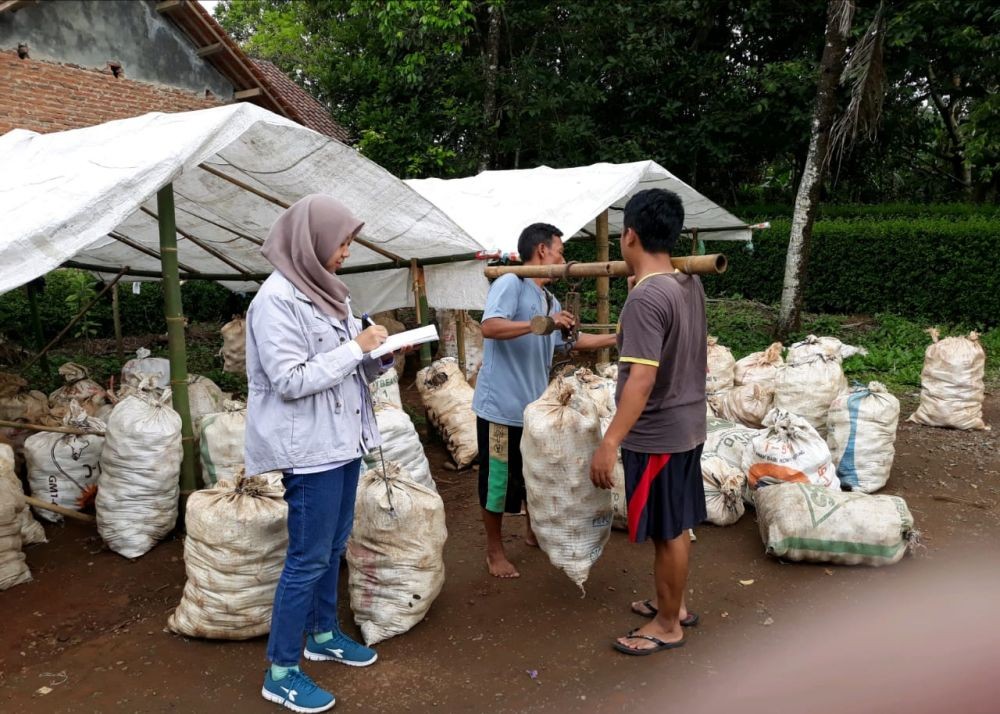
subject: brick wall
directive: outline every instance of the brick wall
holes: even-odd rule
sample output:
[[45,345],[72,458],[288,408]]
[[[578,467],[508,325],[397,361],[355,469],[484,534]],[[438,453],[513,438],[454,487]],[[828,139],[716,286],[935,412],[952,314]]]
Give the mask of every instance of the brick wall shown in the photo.
[[68,65],[18,58],[16,52],[0,51],[0,135],[14,128],[22,128],[42,133],[84,127],[155,111],[177,112],[207,108],[227,103],[217,98],[208,98],[173,88],[114,77],[110,70],[97,70]]

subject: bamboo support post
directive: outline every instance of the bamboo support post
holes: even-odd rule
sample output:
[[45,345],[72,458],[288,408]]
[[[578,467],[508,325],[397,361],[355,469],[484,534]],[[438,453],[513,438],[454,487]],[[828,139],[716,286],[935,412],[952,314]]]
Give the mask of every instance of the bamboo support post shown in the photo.
[[120,361],[124,361],[124,347],[120,308],[120,303],[119,286],[116,284],[112,289],[112,314],[117,356]]
[[48,511],[83,522],[92,524],[96,524],[96,517],[61,506],[43,501],[34,497],[25,495],[25,500],[27,504],[33,507]]
[[6,420],[0,420],[0,427],[43,432],[51,432],[78,435],[88,435],[105,436],[104,432],[98,431],[77,429],[72,427],[39,425]]
[[[597,322],[603,324],[609,323],[610,317],[610,280],[608,276],[601,276],[596,279],[596,303]],[[597,262],[608,262],[610,257],[609,250],[609,217],[608,210],[604,210],[596,219]],[[610,351],[605,348],[598,351],[598,362],[609,362]],[[576,315],[577,321],[581,319],[582,315]],[[601,334],[605,334],[602,329]]]
[[190,410],[186,356],[184,319],[181,299],[173,189],[172,184],[167,184],[157,193],[157,205],[165,314],[168,332],[168,347],[173,408],[181,417],[183,455],[180,478],[180,487],[182,499],[197,488],[195,468],[194,435]]
[[467,316],[465,310],[455,310],[456,345],[457,357],[461,372],[466,375],[466,350],[465,329]]
[[[41,323],[38,302],[38,295],[40,291],[39,284],[35,281],[30,281],[26,287],[35,341],[34,348],[40,351],[44,344],[44,335]],[[47,373],[51,370],[46,356],[43,351],[40,356],[43,370]]]
[[[611,261],[604,263],[574,263],[547,265],[529,265],[489,266],[485,268],[485,277],[493,279],[510,272],[526,278],[538,278],[561,279],[568,278],[624,277],[630,275],[625,261]],[[706,275],[724,273],[727,268],[727,260],[723,254],[710,254],[701,256],[672,257],[672,264],[677,271],[688,274]]]
[[[429,309],[424,282],[424,272],[417,259],[412,259],[410,263],[411,277],[413,288],[417,321],[420,326],[424,326],[430,323]],[[425,343],[420,346],[420,362],[422,367],[429,366],[433,362],[429,343]]]
[[92,308],[109,290],[115,286],[124,274],[127,268],[123,268],[118,273],[88,304],[84,306],[74,318],[38,353],[26,362],[21,368],[22,372],[46,355]]

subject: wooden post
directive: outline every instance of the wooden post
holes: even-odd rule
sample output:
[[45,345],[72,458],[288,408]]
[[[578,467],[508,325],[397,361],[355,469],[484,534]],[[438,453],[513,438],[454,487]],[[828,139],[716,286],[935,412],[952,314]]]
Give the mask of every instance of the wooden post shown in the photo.
[[[608,262],[610,258],[609,251],[609,221],[608,210],[604,210],[596,219],[597,262]],[[610,323],[610,308],[609,304],[610,280],[608,276],[603,276],[596,279],[597,317],[597,322],[603,324]],[[609,362],[610,354],[609,349],[601,349],[598,354],[598,362]],[[580,320],[582,316],[578,315],[576,319]],[[606,334],[605,330],[601,330],[601,334]]]
[[157,206],[165,316],[168,332],[168,347],[173,408],[181,416],[183,457],[180,478],[182,508],[187,495],[196,490],[194,435],[190,410],[186,356],[184,319],[181,299],[173,187],[170,183],[157,192]]
[[[426,297],[424,272],[417,259],[411,259],[410,264],[411,278],[413,286],[416,314],[418,325],[424,326],[430,323],[429,308]],[[427,367],[433,362],[429,343],[424,343],[420,348],[420,362],[422,367]]]
[[[39,286],[37,281],[31,281],[26,286],[35,340],[35,350],[41,350],[44,344],[44,335],[41,323],[38,305],[38,300]],[[40,357],[43,370],[48,373],[50,369],[47,357],[43,351]]]
[[116,350],[119,361],[124,361],[124,349],[120,310],[120,305],[119,288],[117,284],[112,289],[112,306],[113,324],[116,343]]
[[465,328],[467,316],[465,310],[455,310],[456,343],[457,357],[460,369],[464,376],[466,373],[466,353]]

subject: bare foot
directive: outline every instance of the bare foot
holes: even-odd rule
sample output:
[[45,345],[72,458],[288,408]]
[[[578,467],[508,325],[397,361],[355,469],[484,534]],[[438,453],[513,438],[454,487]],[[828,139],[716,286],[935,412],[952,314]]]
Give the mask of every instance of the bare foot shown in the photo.
[[665,629],[658,618],[654,618],[647,624],[633,631],[628,635],[617,639],[618,643],[630,649],[639,651],[649,649],[653,649],[657,647],[655,643],[637,636],[639,635],[650,636],[664,643],[676,643],[685,639],[679,623],[673,631]]
[[520,575],[516,568],[507,558],[505,554],[502,552],[495,554],[487,554],[487,561],[488,569],[491,575],[503,579],[509,579],[518,578]]

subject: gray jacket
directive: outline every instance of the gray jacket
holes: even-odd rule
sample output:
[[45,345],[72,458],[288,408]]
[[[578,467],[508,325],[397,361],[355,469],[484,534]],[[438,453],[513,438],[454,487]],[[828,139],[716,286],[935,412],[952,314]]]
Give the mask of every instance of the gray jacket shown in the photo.
[[245,466],[247,475],[353,460],[382,443],[367,394],[368,383],[378,377],[385,368],[378,359],[358,358],[349,343],[360,331],[360,322],[351,316],[345,324],[320,312],[311,301],[277,270],[263,284],[247,311],[246,360],[248,383],[248,404],[245,440]]

